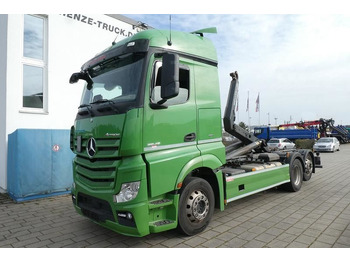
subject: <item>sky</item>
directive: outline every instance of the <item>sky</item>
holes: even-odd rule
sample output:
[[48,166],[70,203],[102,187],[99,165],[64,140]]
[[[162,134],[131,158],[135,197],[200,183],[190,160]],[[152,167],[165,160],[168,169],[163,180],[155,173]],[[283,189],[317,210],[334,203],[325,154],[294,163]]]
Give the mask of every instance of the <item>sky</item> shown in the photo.
[[[238,70],[239,78],[239,110],[236,119],[251,125],[282,124],[288,122],[310,121],[322,118],[335,120],[335,124],[350,125],[350,14],[339,14],[315,13],[313,14],[171,14],[171,24],[172,30],[189,32],[208,27],[217,27],[218,34],[204,35],[211,39],[217,49],[222,109],[225,107],[231,78],[228,73]],[[157,29],[169,29],[170,14],[123,14],[135,20],[143,22]],[[256,113],[256,100],[259,95],[260,110]],[[246,109],[249,92],[249,115]]]
[[[9,13],[105,13],[122,14],[137,21],[141,21],[157,29],[169,29],[169,16],[171,15],[172,30],[189,32],[208,27],[217,27],[218,33],[213,35],[207,34],[217,48],[221,98],[223,111],[226,104],[231,72],[238,71],[240,84],[239,89],[239,109],[236,120],[252,125],[275,124],[333,118],[336,124],[350,125],[350,8],[347,0],[266,0],[262,1],[256,0],[216,0],[212,2],[180,0],[173,1],[155,0],[142,1],[138,0],[118,2],[106,0],[99,0],[98,4],[88,5],[84,0],[76,0],[67,5],[54,5],[45,0],[15,0],[2,11]],[[256,101],[259,94],[260,110],[256,113]],[[249,115],[246,109],[249,92]]]

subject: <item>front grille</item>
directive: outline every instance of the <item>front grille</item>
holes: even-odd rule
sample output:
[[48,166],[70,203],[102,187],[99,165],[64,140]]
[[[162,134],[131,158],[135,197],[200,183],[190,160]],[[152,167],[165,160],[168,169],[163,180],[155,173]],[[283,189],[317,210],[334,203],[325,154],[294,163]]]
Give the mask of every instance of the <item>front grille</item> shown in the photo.
[[107,201],[90,196],[86,195],[82,193],[78,193],[78,205],[81,209],[83,214],[84,215],[96,221],[100,222],[104,222],[105,220],[109,220],[115,222],[115,220],[111,207]]
[[[112,158],[118,156],[119,152],[120,143],[120,139],[118,138],[100,138],[102,139],[95,138],[96,144],[96,155],[92,158],[96,159],[101,158]],[[83,137],[79,139],[75,138],[74,141],[74,148],[80,148],[80,150],[76,153],[80,156],[84,156],[83,157],[89,158],[86,148],[87,148],[88,141],[90,137],[85,138]],[[78,140],[81,140],[80,145],[78,145]]]
[[[76,179],[78,180],[86,186],[95,189],[93,190],[104,189],[110,189],[114,187],[116,176],[116,170],[119,165],[120,161],[119,153],[120,139],[116,138],[100,139],[95,138],[96,143],[95,154],[92,158],[88,156],[87,150],[86,149],[89,138],[80,138],[75,140],[75,148],[80,148],[80,152],[77,152],[77,155],[74,161],[75,163],[75,167]],[[81,145],[77,145],[78,142]]]

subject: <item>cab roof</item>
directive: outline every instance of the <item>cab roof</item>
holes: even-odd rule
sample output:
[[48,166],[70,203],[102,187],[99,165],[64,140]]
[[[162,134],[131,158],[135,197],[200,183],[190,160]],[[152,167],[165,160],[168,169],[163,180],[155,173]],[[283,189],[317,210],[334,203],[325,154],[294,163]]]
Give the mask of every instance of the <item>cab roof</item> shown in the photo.
[[[148,30],[142,31],[130,37],[120,41],[106,50],[112,49],[119,46],[135,40],[142,39],[149,39],[149,47],[154,47],[166,49],[170,51],[175,51],[192,55],[193,56],[197,56],[217,63],[217,55],[216,50],[211,40],[203,36],[203,32],[206,30],[199,30],[198,33],[190,33],[175,31],[164,30],[150,29]],[[171,35],[171,45],[168,45],[168,41],[170,40],[170,33]]]
[[[126,52],[135,52],[140,51],[145,52],[149,50],[149,48],[157,48],[162,50],[165,52],[174,52],[178,53],[199,59],[213,65],[217,66],[217,55],[216,50],[210,39],[204,37],[202,33],[211,33],[216,32],[216,28],[209,28],[207,29],[203,29],[192,33],[188,33],[176,31],[163,30],[151,29],[140,32],[130,37],[114,43],[109,47],[84,64],[81,70],[86,70],[119,54],[119,55]],[[169,38],[171,33],[171,39]]]

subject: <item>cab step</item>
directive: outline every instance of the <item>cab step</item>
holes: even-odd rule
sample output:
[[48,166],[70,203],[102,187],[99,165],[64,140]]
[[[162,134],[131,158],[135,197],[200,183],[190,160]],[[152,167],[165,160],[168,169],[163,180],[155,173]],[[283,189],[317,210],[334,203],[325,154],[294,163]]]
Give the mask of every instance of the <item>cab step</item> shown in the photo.
[[169,199],[160,199],[158,200],[154,200],[150,202],[149,203],[149,209],[161,208],[162,207],[168,206],[173,204],[173,200]]
[[167,219],[162,220],[154,221],[153,221],[149,223],[149,227],[150,233],[157,233],[169,230],[174,229],[178,226],[177,225],[176,221]]
[[162,220],[154,222],[153,225],[157,227],[166,225],[171,224],[176,222],[172,220],[164,219],[166,220]]

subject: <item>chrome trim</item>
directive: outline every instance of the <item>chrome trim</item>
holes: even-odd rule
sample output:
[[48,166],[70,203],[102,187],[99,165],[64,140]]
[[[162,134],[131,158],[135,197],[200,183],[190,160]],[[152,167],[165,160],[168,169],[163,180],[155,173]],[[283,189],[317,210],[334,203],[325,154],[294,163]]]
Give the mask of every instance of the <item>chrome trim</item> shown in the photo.
[[198,141],[198,144],[203,144],[207,143],[220,142],[222,141],[222,138],[212,138],[214,139],[210,139],[202,140]]
[[156,145],[154,146],[145,147],[144,150],[145,152],[156,151],[168,149],[178,148],[180,147],[191,146],[196,145],[196,141],[192,141],[194,142],[189,142],[174,144],[167,145],[161,146]]
[[254,175],[255,175],[266,172],[276,170],[290,166],[288,165],[290,164],[286,164],[279,166],[270,168],[262,169],[264,170],[250,171],[250,172],[237,175],[233,175],[233,178],[236,179],[249,176]]
[[86,150],[87,154],[90,158],[93,158],[96,154],[96,149],[97,147],[96,140],[92,137],[88,139],[87,144]]

